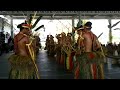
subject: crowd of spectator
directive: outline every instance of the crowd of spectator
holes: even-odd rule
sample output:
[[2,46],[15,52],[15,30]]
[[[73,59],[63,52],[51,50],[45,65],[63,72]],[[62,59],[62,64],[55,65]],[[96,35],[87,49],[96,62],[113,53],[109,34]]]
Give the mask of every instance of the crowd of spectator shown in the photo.
[[2,30],[0,33],[0,56],[4,53],[8,53],[8,52],[13,50],[14,44],[13,39],[9,33],[7,32],[4,33]]

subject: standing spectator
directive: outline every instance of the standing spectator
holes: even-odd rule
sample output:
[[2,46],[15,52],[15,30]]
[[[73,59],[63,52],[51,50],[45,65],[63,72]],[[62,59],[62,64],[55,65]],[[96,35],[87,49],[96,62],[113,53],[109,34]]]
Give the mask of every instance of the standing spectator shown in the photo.
[[7,32],[6,31],[5,38],[5,43],[4,48],[6,53],[10,52],[9,51],[9,46],[8,41],[10,37],[10,34]]
[[120,56],[120,41],[117,48],[118,55]]
[[5,35],[1,29],[0,31],[0,55],[2,55],[2,53],[3,53],[5,49],[4,50],[5,39]]
[[8,42],[9,50],[12,51],[13,51],[14,47],[14,39],[10,36],[9,40],[8,38]]

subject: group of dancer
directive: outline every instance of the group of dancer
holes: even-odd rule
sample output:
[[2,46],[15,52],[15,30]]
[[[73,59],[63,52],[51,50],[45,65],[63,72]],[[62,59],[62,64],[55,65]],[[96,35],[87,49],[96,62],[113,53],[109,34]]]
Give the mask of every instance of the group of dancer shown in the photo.
[[[74,28],[72,33],[67,33],[67,35],[63,32],[60,34],[56,35],[57,41],[57,43],[53,42],[51,47],[51,39],[48,37],[46,41],[46,46],[49,53],[53,53],[56,54],[56,61],[60,64],[64,66],[66,70],[71,71],[74,73],[74,78],[77,79],[104,79],[104,65],[103,67],[104,62],[104,58],[105,58],[103,49],[102,48],[101,43],[99,41],[97,36],[91,31],[92,27],[92,23],[91,22],[87,22],[83,25],[79,25],[81,26]],[[75,37],[74,35],[76,31],[78,36],[78,37],[76,41],[75,42]],[[51,48],[52,46],[52,50]]]
[[[72,32],[71,33],[67,33],[67,35],[63,32],[60,34],[56,35],[57,41],[57,43],[55,43],[52,35],[48,36],[46,40],[46,49],[48,50],[48,54],[54,56],[56,53],[56,60],[59,64],[64,65],[65,69],[74,73],[74,79],[104,79],[104,70],[103,72],[104,66],[103,68],[104,60],[104,54],[101,44],[98,40],[98,37],[91,31],[92,27],[92,23],[91,22],[87,22],[83,25],[79,25],[81,26],[74,28]],[[31,25],[25,22],[18,25],[17,27],[20,28],[20,32],[14,37],[14,54],[9,57],[9,59],[8,59],[11,65],[11,68],[9,76],[10,79],[40,79],[40,74],[39,76],[38,68],[36,64],[36,60],[39,47],[39,38],[34,36],[33,35],[31,31]],[[78,36],[76,43],[74,39],[74,36],[76,31]]]

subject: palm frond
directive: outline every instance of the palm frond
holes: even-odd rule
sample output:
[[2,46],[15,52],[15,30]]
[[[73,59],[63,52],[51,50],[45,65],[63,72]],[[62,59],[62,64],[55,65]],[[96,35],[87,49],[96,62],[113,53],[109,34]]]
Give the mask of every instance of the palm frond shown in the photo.
[[120,23],[120,21],[118,21],[118,22],[112,25],[111,28],[116,26],[116,25]]
[[113,30],[120,30],[120,28],[116,28]]
[[99,38],[103,33],[103,32],[97,37]]
[[41,19],[42,17],[43,16],[39,16],[33,25],[32,28],[33,29]]
[[78,27],[83,24],[83,21],[82,20],[77,23],[77,27]]
[[31,24],[32,23],[32,19],[33,19],[32,15],[30,13],[30,17],[28,21],[28,24]]
[[42,25],[40,26],[33,31],[38,31],[39,29],[44,27],[44,25]]

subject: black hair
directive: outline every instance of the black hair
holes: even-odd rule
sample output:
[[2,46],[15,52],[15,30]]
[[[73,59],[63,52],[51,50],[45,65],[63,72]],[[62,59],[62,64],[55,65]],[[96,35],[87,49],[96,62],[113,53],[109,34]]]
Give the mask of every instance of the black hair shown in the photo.
[[25,28],[21,26],[26,23],[22,23],[17,26],[17,28],[20,28],[20,32],[21,31]]
[[91,27],[92,25],[93,24],[89,21],[90,22],[86,22],[85,26]]
[[82,26],[81,24],[79,28],[83,28],[83,24]]
[[67,35],[71,35],[72,37],[72,33],[67,33]]
[[84,26],[90,27],[85,29],[90,30],[91,30],[92,26],[92,23],[90,21],[86,22],[86,24]]

